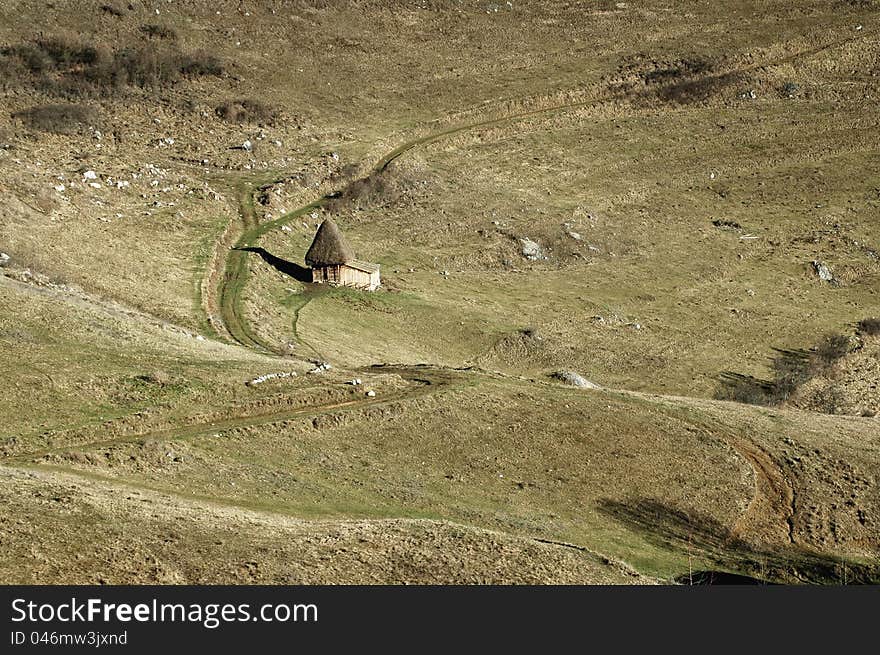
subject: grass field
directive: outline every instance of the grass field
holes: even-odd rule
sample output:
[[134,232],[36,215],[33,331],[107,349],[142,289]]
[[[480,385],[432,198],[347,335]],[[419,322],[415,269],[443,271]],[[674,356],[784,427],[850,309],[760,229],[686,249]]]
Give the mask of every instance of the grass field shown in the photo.
[[[349,582],[647,583],[682,581],[693,571],[728,570],[768,581],[820,583],[880,581],[880,363],[880,338],[863,319],[880,316],[880,224],[877,6],[871,2],[558,2],[494,4],[481,2],[238,3],[189,0],[154,9],[140,2],[110,13],[98,2],[23,2],[0,8],[0,192],[0,250],[11,257],[0,271],[0,368],[6,381],[0,410],[3,582]],[[302,259],[319,222],[332,215],[360,257],[381,264],[383,287],[374,293],[309,285]],[[566,387],[552,375],[574,370],[602,389]],[[828,335],[841,335],[841,352],[822,360]]]

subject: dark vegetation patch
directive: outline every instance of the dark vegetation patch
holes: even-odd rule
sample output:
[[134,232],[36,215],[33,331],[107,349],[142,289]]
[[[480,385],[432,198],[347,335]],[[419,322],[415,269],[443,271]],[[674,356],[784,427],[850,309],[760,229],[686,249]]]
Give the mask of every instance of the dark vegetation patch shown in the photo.
[[660,84],[666,84],[679,81],[685,78],[708,74],[715,71],[715,63],[703,58],[695,57],[680,59],[669,63],[655,62],[655,68],[643,72],[641,76],[645,85]]
[[154,38],[172,40],[177,40],[178,36],[176,32],[173,28],[167,26],[155,24],[147,24],[140,26],[139,30],[149,37]]
[[727,220],[721,219],[717,219],[712,221],[713,226],[717,227],[721,229],[733,230],[737,231],[742,229],[742,226],[738,223],[734,221]]
[[[773,349],[776,353],[771,360],[772,380],[764,380],[750,376],[728,371],[721,374],[715,395],[716,399],[760,405],[780,405],[790,398],[803,384],[818,376],[830,374],[836,365],[851,349],[851,339],[845,335],[832,333],[824,336],[813,348],[806,350]],[[835,413],[841,404],[842,398],[829,398],[828,407],[834,406],[834,410],[827,413]]]
[[683,80],[662,86],[655,91],[654,96],[666,103],[682,105],[702,103],[723,92],[741,81],[742,76],[736,73],[727,73],[719,75],[708,75],[704,77]]
[[114,4],[102,4],[100,8],[102,12],[115,17],[121,17],[124,15],[124,11],[118,6]]
[[736,71],[724,70],[719,60],[705,56],[697,55],[671,60],[657,60],[642,54],[637,54],[621,64],[613,77],[608,81],[612,89],[638,104],[652,104],[658,102],[681,105],[702,103],[729,90],[734,84],[742,83],[742,74]]
[[422,187],[419,186],[426,181],[415,179],[419,176],[405,166],[392,161],[387,167],[373,171],[364,177],[354,179],[347,177],[356,169],[346,168],[339,178],[346,184],[342,190],[330,198],[326,207],[329,212],[334,213],[352,209],[362,209],[396,205],[407,201],[412,202]]
[[866,318],[862,320],[857,324],[857,328],[860,333],[871,336],[875,336],[880,335],[880,318],[873,317],[871,318]]
[[164,40],[151,40],[145,43],[128,45],[115,50],[66,38],[52,37],[0,48],[0,73],[3,86],[8,89],[29,88],[52,95],[70,98],[112,96],[127,87],[153,88],[170,85],[185,79],[222,75],[225,69],[219,59],[205,52],[186,53]]
[[[625,501],[603,499],[598,502],[598,510],[657,546],[674,551],[691,553],[723,569],[735,571],[759,582],[827,584],[877,584],[880,580],[880,567],[877,563],[863,564],[847,561],[838,557],[811,552],[798,547],[769,547],[750,543],[713,517],[698,511],[674,507],[654,498],[636,498]],[[693,582],[686,573],[678,577],[678,582]]]
[[272,124],[278,116],[278,111],[261,102],[247,97],[242,99],[228,100],[215,107],[215,114],[227,122],[240,123]]
[[60,134],[71,134],[80,132],[88,128],[97,126],[99,122],[98,113],[92,107],[76,104],[51,104],[31,108],[14,113],[12,117],[21,121],[28,127],[35,130]]

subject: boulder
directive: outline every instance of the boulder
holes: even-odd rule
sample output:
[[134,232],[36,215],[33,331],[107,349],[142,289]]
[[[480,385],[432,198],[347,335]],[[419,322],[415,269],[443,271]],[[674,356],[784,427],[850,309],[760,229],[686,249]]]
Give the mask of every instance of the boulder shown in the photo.
[[553,377],[569,385],[581,388],[590,389],[601,389],[600,386],[586,379],[576,372],[570,371],[560,371],[553,374]]
[[831,281],[834,279],[832,273],[830,269],[827,265],[820,261],[814,259],[811,264],[816,274],[820,280],[825,281]]
[[533,261],[547,259],[543,252],[540,245],[536,242],[527,238],[521,238],[520,242],[522,246],[522,255],[527,259]]

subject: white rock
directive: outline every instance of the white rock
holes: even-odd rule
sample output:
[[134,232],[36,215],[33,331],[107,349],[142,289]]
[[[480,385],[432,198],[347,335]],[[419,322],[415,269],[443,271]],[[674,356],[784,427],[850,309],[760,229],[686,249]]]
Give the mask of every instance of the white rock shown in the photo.
[[54,189],[59,192],[64,192],[66,189],[65,185],[61,184],[62,185],[56,185],[55,184]]
[[815,260],[811,262],[811,263],[815,272],[821,281],[829,281],[833,280],[833,275],[831,271],[827,265],[819,261]]
[[11,258],[8,254],[0,252],[0,267],[4,267],[8,265],[11,259]]
[[576,372],[570,371],[559,371],[552,376],[570,385],[588,389],[601,389],[601,387],[586,379]]
[[89,186],[96,189],[99,189],[103,186],[99,183],[95,182],[91,182],[90,181]]
[[374,397],[376,396],[376,392],[373,390],[368,390],[365,395],[368,397]]
[[253,144],[250,140],[246,140],[242,145],[242,147],[245,151],[250,152],[251,152],[253,148]]
[[541,260],[546,258],[539,244],[531,239],[521,237],[520,242],[522,246],[522,255],[526,258],[532,261]]
[[97,179],[97,175],[95,171],[91,170],[88,170],[83,173],[84,180],[85,179],[89,180],[93,180]]

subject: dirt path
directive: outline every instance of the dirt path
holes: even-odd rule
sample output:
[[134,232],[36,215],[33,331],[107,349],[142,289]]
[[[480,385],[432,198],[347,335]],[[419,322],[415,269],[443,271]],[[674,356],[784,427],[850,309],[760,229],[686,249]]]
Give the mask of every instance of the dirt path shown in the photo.
[[336,410],[355,410],[367,407],[384,405],[434,392],[454,384],[462,379],[462,372],[454,370],[431,367],[382,366],[365,369],[370,372],[398,374],[412,384],[401,391],[380,394],[374,397],[360,397],[348,400],[265,413],[199,422],[181,427],[153,430],[120,436],[114,438],[82,442],[0,457],[0,464],[37,464],[37,460],[55,455],[84,451],[140,442],[146,440],[185,440],[238,428],[268,425],[293,419],[324,414]]

